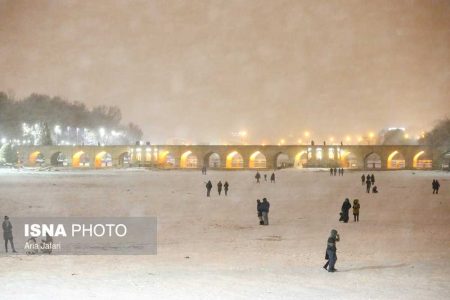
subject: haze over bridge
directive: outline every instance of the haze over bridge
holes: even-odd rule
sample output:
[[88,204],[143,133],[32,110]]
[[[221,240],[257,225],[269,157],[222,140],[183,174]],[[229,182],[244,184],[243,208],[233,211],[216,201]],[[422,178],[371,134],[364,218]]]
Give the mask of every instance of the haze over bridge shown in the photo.
[[19,162],[27,166],[37,166],[41,165],[64,166],[79,168],[91,168],[145,166],[166,169],[174,168],[191,169],[206,167],[212,169],[270,169],[290,167],[300,168],[317,167],[325,168],[338,167],[353,169],[377,169],[381,170],[396,169],[441,169],[443,164],[448,164],[450,150],[443,153],[429,146],[417,145],[140,145],[94,146],[58,146],[17,146]]

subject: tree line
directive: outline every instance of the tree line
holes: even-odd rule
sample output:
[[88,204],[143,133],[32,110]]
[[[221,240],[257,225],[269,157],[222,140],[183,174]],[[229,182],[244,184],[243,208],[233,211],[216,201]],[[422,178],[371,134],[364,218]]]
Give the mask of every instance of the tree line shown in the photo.
[[24,133],[23,124],[40,124],[51,129],[58,125],[62,128],[86,128],[94,131],[101,127],[123,133],[122,137],[118,140],[120,144],[130,144],[141,139],[143,134],[142,130],[135,124],[131,122],[125,125],[121,124],[122,115],[120,109],[116,106],[97,106],[90,109],[84,104],[80,102],[70,102],[59,97],[51,97],[47,95],[37,94],[32,94],[23,99],[17,100],[0,91],[0,138],[15,139],[22,140]]

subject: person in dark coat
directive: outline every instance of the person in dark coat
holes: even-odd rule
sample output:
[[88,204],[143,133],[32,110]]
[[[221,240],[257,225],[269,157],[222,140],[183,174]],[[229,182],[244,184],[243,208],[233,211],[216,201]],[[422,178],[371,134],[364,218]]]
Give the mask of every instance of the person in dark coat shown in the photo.
[[436,190],[436,181],[437,180],[433,179],[432,184],[433,194],[435,194]]
[[337,173],[337,168],[334,168],[333,171],[335,177]]
[[366,182],[366,189],[367,193],[370,193],[371,185],[372,185],[370,176],[368,176]]
[[338,233],[337,234],[337,230],[333,229],[334,230],[331,230],[330,236],[327,241],[326,255],[326,259],[328,259],[327,263],[323,266],[326,270],[328,266],[328,272],[333,272],[337,271],[335,268],[335,264],[337,260],[337,256],[336,253],[337,249],[336,246],[336,242],[340,241],[340,237]]
[[6,254],[8,251],[8,241],[10,242],[12,250],[12,252],[16,253],[15,247],[14,246],[12,229],[13,227],[10,221],[8,216],[4,216],[4,220],[2,224],[3,233],[3,237],[5,242],[5,248]]
[[219,196],[221,195],[222,187],[223,186],[220,180],[217,185],[218,192]]
[[210,193],[212,188],[212,184],[211,181],[208,181],[206,185],[207,193],[207,197],[210,197]]
[[225,195],[226,197],[228,192],[229,186],[229,185],[227,181],[224,183],[224,189]]
[[346,198],[345,201],[344,201],[341,209],[343,222],[346,223],[348,222],[349,218],[349,209],[352,207],[350,203],[348,198]]
[[373,186],[375,182],[375,177],[373,173],[370,178],[372,179],[370,179],[372,184]]
[[206,173],[206,166],[203,166],[202,169],[202,174],[205,175],[206,175],[207,171]]
[[266,198],[263,198],[263,201],[261,207],[262,216],[264,225],[269,225],[269,222],[268,215],[270,207],[270,203],[268,202]]
[[264,174],[264,179],[267,183],[267,174]]
[[364,173],[361,177],[361,180],[363,186],[365,182],[365,176]]
[[275,183],[275,175],[274,171],[271,175],[270,179],[271,183]]
[[262,204],[260,200],[258,198],[257,201],[257,215],[259,219],[259,223],[260,225],[264,225],[264,222],[262,216]]
[[341,176],[344,176],[344,170],[345,169],[341,168]]
[[260,183],[260,180],[261,176],[259,172],[258,170],[255,176],[257,183]]
[[435,180],[436,192],[437,195],[439,192],[440,184],[438,180]]
[[377,186],[373,186],[372,189],[372,193],[378,193],[378,191]]
[[360,206],[359,201],[358,199],[354,199],[353,204],[353,208],[354,222],[359,222],[359,214]]
[[333,168],[330,168],[330,176],[333,176]]

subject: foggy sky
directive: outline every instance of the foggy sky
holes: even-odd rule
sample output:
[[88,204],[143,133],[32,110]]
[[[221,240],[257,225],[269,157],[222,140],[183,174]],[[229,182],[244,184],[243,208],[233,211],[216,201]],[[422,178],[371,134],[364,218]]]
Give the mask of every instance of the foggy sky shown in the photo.
[[276,142],[281,138],[294,142],[308,129],[318,142],[333,135],[338,141],[346,134],[361,134],[387,127],[400,126],[409,128],[412,134],[430,128],[436,120],[450,115],[450,1],[274,1],[106,1],[38,1],[0,0],[0,89],[21,97],[36,92],[84,102],[90,106],[103,104],[120,106],[125,122],[133,121],[143,128],[146,139],[156,143],[177,137],[193,142],[218,142],[231,138],[231,132],[246,129],[249,134],[249,143]]

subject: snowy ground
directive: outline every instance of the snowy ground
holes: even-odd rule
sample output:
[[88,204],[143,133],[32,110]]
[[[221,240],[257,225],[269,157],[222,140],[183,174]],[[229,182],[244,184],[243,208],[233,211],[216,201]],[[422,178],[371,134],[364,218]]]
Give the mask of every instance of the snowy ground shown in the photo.
[[[68,298],[129,299],[145,298],[150,299],[434,299],[450,299],[450,174],[441,172],[422,171],[374,172],[380,194],[366,194],[360,182],[361,172],[347,172],[344,177],[330,177],[326,171],[290,170],[277,171],[277,184],[254,184],[254,171],[210,171],[206,177],[199,171],[97,170],[47,172],[8,170],[0,170],[0,215],[14,216],[158,216],[158,256],[40,256],[6,255],[0,247],[0,278],[2,299]],[[327,238],[332,227],[340,231],[341,241],[338,245],[338,273],[329,273],[322,269]],[[338,223],[338,212],[345,197],[360,199],[361,207],[360,223]],[[227,198],[214,195],[209,199],[205,198],[204,181],[212,179],[214,186],[219,179],[230,181],[230,194]],[[256,198],[267,197],[271,203],[270,226],[259,226],[256,214]],[[441,183],[441,194],[431,195],[431,180],[437,177]]]

